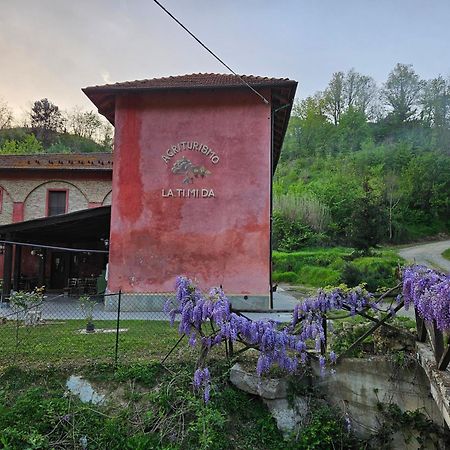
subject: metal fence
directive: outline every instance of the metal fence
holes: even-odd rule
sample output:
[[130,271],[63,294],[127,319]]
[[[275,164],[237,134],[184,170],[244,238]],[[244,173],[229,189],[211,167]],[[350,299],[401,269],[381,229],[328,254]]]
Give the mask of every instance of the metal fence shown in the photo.
[[88,297],[70,296],[66,294],[54,295],[47,295],[36,304],[19,307],[5,303],[0,304],[0,367],[31,364],[43,365],[55,362],[71,364],[96,363],[117,364],[123,361],[137,361],[159,356],[178,339],[177,329],[170,327],[167,316],[163,311],[163,305],[171,294],[123,294],[119,292]]

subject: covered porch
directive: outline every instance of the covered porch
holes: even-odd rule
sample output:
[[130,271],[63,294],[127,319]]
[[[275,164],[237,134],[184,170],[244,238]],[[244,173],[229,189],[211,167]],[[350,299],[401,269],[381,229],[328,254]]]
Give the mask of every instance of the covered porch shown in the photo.
[[111,207],[105,206],[60,215],[0,226],[0,244],[4,258],[2,278],[3,282],[1,294],[2,302],[8,302],[12,290],[30,290],[38,286],[45,286],[47,292],[64,292],[70,295],[94,294],[98,292],[108,259]]

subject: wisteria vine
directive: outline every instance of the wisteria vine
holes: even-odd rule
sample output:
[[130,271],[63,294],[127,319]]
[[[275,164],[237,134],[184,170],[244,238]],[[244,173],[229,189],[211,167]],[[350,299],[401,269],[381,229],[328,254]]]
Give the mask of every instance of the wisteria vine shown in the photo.
[[[367,307],[376,307],[371,295],[361,287],[350,289],[341,287],[328,291],[320,290],[315,298],[306,299],[295,307],[291,323],[283,326],[272,320],[251,320],[233,311],[230,302],[221,288],[213,288],[206,295],[187,277],[181,276],[176,279],[176,296],[166,302],[165,310],[169,315],[172,324],[180,316],[179,333],[188,337],[190,346],[200,345],[201,349],[193,384],[197,390],[202,390],[205,402],[209,401],[210,391],[210,373],[205,365],[207,355],[210,349],[227,341],[240,342],[249,347],[256,348],[260,353],[257,364],[256,371],[259,376],[269,371],[272,366],[276,365],[288,373],[294,373],[299,367],[307,364],[312,343],[318,355],[321,372],[324,373],[327,360],[333,364],[337,359],[333,351],[327,354],[320,349],[325,341],[324,317],[328,311],[346,308],[353,314]],[[204,326],[209,321],[213,332],[207,334]]]
[[435,322],[438,329],[442,331],[450,331],[450,274],[444,274],[420,265],[409,266],[403,269],[403,278],[402,297],[407,308],[413,305],[421,318],[428,322]]
[[[260,352],[255,372],[260,376],[267,372],[275,365],[289,373],[294,373],[301,366],[305,366],[313,353],[318,358],[321,374],[325,372],[326,362],[336,363],[336,355],[332,351],[326,354],[326,318],[329,311],[346,310],[352,315],[368,308],[386,312],[379,307],[373,296],[360,286],[350,289],[344,286],[326,290],[319,290],[316,297],[306,299],[296,305],[293,312],[292,322],[282,325],[272,320],[251,320],[232,310],[231,304],[221,288],[213,288],[205,295],[194,282],[187,277],[179,276],[176,281],[176,295],[165,303],[165,311],[169,314],[172,326],[178,316],[180,318],[179,333],[188,337],[190,346],[200,346],[201,350],[193,383],[195,389],[202,391],[205,402],[209,401],[211,385],[210,373],[206,365],[206,358],[211,348],[227,341],[239,342]],[[446,275],[422,266],[413,266],[402,269],[402,292],[398,298],[403,300],[407,309],[412,304],[423,319],[430,322],[435,321],[438,328],[443,331],[450,331],[450,274]],[[207,333],[205,324],[210,322],[212,332]],[[393,314],[392,306],[388,309]]]

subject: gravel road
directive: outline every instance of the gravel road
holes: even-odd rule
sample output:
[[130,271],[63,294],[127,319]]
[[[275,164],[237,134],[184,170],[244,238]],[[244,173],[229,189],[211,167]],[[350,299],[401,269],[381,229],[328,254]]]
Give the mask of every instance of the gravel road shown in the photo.
[[450,240],[449,240],[419,245],[398,250],[399,255],[408,261],[446,271],[446,272],[450,272],[450,261],[442,257],[442,252],[450,247]]

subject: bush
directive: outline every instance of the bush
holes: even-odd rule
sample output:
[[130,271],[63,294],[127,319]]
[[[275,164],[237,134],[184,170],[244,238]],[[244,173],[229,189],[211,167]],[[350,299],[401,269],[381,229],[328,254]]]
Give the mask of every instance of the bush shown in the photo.
[[400,258],[385,256],[373,256],[369,257],[361,257],[356,259],[352,262],[347,262],[344,266],[341,277],[341,281],[351,287],[355,286],[362,283],[366,283],[368,291],[374,292],[382,288],[391,287],[397,283],[397,271],[398,265],[401,261]]
[[339,283],[341,275],[339,271],[334,270],[327,267],[323,267],[311,266],[306,265],[301,268],[298,278],[298,283],[318,287],[324,287],[328,285],[336,285]]
[[298,250],[306,246],[314,244],[322,240],[323,236],[322,234],[315,233],[311,228],[298,221],[291,221],[285,218],[278,213],[274,213],[273,220],[272,243],[272,247],[277,250],[289,252]]
[[281,282],[294,283],[297,281],[298,275],[294,272],[275,272],[273,275],[273,281],[277,282]]

